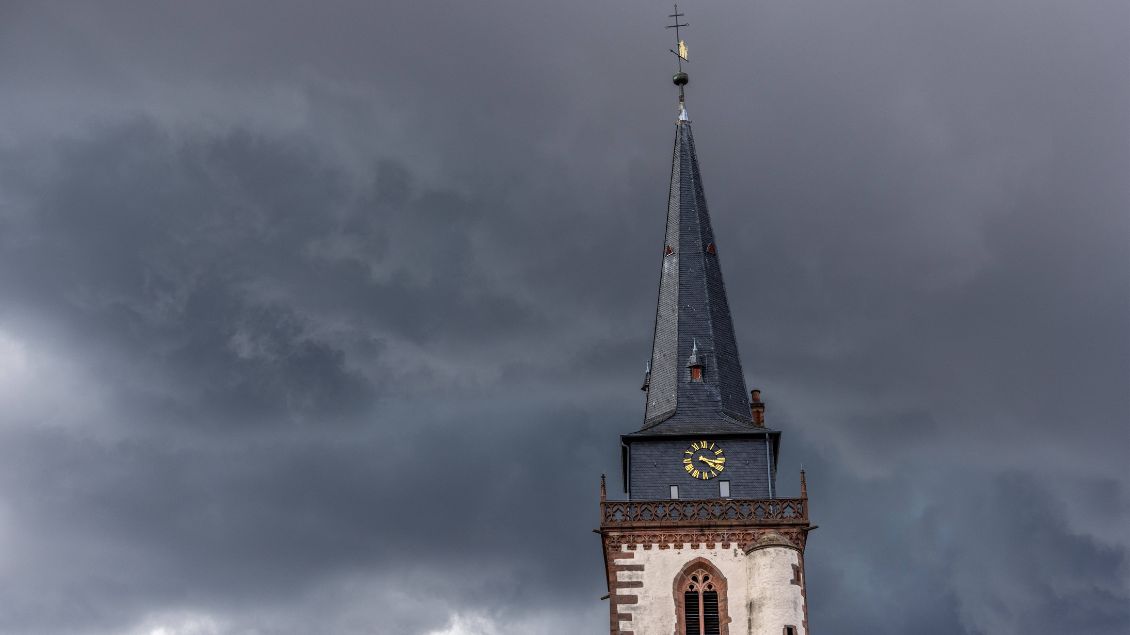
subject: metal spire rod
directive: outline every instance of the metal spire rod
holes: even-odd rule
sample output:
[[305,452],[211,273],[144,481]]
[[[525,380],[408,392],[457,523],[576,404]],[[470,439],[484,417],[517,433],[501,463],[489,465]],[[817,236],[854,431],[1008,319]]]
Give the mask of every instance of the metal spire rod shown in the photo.
[[685,15],[679,12],[677,4],[674,4],[674,13],[667,16],[673,19],[673,24],[666,27],[675,29],[677,49],[671,49],[671,52],[677,57],[678,71],[673,78],[673,82],[679,87],[680,115],[680,121],[686,121],[684,102],[685,104],[685,93],[684,88],[689,80],[688,74],[683,71],[682,62],[687,60],[687,49],[685,44],[681,37],[681,33],[680,29],[690,25],[679,20]]

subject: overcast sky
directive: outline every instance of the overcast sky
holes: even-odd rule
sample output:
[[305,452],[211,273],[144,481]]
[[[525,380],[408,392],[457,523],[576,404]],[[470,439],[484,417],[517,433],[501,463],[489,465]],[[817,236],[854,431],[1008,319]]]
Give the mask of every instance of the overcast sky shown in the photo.
[[[602,471],[619,490],[618,437],[642,423],[642,368],[650,351],[676,106],[666,2],[409,1],[67,2],[2,0],[0,17],[0,633],[161,635],[367,633],[407,635],[598,634],[608,627],[596,501]],[[769,426],[783,430],[781,494],[796,494],[800,466],[808,469],[813,523],[807,558],[811,626],[817,634],[1109,634],[1130,632],[1130,12],[1125,0],[717,0],[686,3],[690,110],[748,383],[763,390]]]

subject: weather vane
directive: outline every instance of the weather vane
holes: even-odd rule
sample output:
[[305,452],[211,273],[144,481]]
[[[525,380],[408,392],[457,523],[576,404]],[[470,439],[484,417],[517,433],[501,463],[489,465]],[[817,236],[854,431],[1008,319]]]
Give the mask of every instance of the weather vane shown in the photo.
[[687,73],[683,71],[682,64],[684,61],[688,61],[686,43],[682,40],[680,29],[690,25],[679,20],[685,15],[679,12],[677,4],[674,4],[674,13],[667,17],[673,18],[673,24],[666,27],[675,29],[677,45],[677,50],[671,48],[671,52],[676,55],[678,62],[678,71],[673,78],[673,83],[679,87],[680,115],[680,121],[687,121],[685,106],[685,96],[684,87],[689,81],[689,77]]

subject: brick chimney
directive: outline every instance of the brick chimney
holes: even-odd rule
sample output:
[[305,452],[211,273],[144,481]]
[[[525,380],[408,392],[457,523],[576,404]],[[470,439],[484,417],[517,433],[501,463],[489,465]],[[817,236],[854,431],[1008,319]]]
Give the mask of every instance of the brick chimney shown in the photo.
[[751,392],[751,413],[754,424],[759,427],[764,427],[764,418],[765,406],[761,399],[760,390],[754,388]]

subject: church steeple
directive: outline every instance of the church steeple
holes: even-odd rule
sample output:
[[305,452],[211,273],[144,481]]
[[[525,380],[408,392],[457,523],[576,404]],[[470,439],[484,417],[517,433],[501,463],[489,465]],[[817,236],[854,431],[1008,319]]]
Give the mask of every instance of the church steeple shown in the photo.
[[704,635],[808,635],[804,550],[809,530],[807,485],[802,471],[800,498],[781,497],[776,486],[780,432],[766,428],[760,391],[747,392],[686,105],[686,46],[679,35],[681,12],[674,12],[679,68],[673,79],[680,90],[652,352],[642,385],[647,394],[643,427],[620,437],[625,499],[610,499],[602,476],[600,494],[600,530],[606,568],[611,635],[697,634]]
[[[681,69],[686,49],[680,40],[680,70],[673,78],[679,89],[679,115],[676,125],[658,302],[650,366],[650,378],[642,432],[665,434],[737,431],[754,425],[719,261],[719,250],[715,242],[696,153],[691,125],[685,106],[685,87],[690,78]],[[691,368],[688,362],[694,354],[700,367]]]

